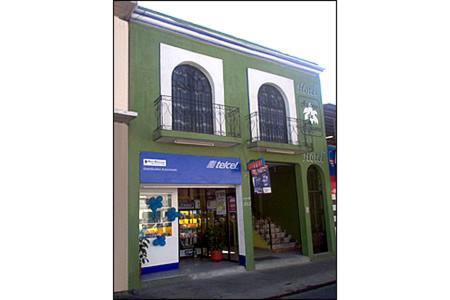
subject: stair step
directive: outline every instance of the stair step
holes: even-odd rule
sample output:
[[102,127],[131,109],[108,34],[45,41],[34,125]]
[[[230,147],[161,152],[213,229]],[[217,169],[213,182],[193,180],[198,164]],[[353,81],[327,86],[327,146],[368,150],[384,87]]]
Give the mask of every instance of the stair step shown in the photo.
[[[273,239],[272,242],[273,245],[278,244],[283,244],[290,243],[294,242],[295,244],[295,241],[292,241],[288,239]],[[271,241],[270,240],[266,240],[264,241],[268,244],[270,244]]]
[[291,234],[289,234],[278,225],[265,219],[254,219],[255,229],[256,231],[265,241],[268,244],[272,243],[274,249],[289,249],[297,247],[297,242],[293,239]]
[[[276,229],[271,229],[270,232],[272,233],[276,233],[285,232],[280,228],[274,228]],[[258,229],[261,231],[267,233],[269,233],[269,229],[268,228],[266,229]]]
[[272,244],[272,249],[291,248],[295,248],[296,247],[296,243],[294,242],[290,242],[288,243]]
[[279,233],[274,233],[270,234],[272,235],[266,233],[264,236],[268,239],[271,237],[269,236],[272,236],[272,239],[277,238],[284,238],[289,237],[285,234],[287,233],[281,232]]
[[297,251],[300,249],[297,247],[290,247],[288,248],[284,248],[272,249],[272,252],[275,253],[280,253],[293,251]]

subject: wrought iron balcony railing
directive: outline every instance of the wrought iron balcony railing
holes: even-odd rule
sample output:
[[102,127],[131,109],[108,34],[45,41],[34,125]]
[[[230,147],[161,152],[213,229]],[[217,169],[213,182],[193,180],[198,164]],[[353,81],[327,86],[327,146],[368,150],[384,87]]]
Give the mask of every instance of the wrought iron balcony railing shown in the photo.
[[[269,116],[263,116],[259,112],[255,112],[249,115],[250,133],[250,142],[252,143],[262,141],[303,146],[309,148],[312,146],[312,142],[304,132],[303,127],[304,123],[300,120],[291,117],[283,118],[272,118]],[[300,136],[300,131],[303,133]]]
[[157,130],[163,129],[166,130],[174,130],[187,132],[200,133],[233,137],[240,137],[240,117],[239,108],[215,103],[209,103],[200,99],[189,99],[177,97],[171,97],[162,95],[155,100],[155,108],[157,124]]

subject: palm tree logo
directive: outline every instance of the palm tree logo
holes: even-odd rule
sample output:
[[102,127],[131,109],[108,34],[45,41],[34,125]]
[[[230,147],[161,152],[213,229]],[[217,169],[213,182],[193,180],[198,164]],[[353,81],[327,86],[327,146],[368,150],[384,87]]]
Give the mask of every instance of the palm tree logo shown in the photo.
[[317,116],[318,112],[313,108],[311,103],[308,103],[308,105],[304,110],[303,112],[304,116],[304,120],[309,120],[311,124],[319,124],[319,122]]

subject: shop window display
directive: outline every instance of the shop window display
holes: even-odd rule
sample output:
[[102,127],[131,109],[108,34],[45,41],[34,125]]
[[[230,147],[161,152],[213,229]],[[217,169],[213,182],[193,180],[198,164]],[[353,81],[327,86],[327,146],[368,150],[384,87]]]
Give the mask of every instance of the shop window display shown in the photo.
[[179,219],[179,245],[180,257],[187,257],[191,256],[196,257],[202,254],[201,243],[201,230],[202,220],[200,203],[200,199],[198,199],[198,194],[192,189],[178,189],[179,203],[179,211],[181,215]]
[[[172,195],[169,193],[159,193],[161,194],[141,192],[140,199],[139,207],[140,211],[140,221],[139,228],[140,232],[148,238],[155,238],[158,236],[172,236],[172,222],[169,221],[167,217],[167,213],[172,206]],[[161,200],[161,205],[156,209],[152,205],[153,200]]]

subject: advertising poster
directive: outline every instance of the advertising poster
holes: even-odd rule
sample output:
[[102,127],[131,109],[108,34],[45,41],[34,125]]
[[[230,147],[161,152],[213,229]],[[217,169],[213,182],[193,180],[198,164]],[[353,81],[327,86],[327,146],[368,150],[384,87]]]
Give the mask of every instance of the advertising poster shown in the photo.
[[228,199],[228,208],[230,213],[236,212],[237,211],[236,204],[236,198],[232,196],[229,196]]
[[254,193],[258,194],[262,194],[262,189],[261,182],[258,178],[258,174],[257,169],[253,169],[255,170],[251,170],[253,185],[254,189]]
[[216,214],[219,215],[226,215],[226,194],[225,190],[219,190],[217,191],[216,192]]
[[194,209],[194,202],[190,200],[180,200],[179,203],[179,209]]
[[195,199],[194,201],[194,205],[195,209],[200,209],[201,208],[200,203],[201,203],[199,199]]
[[159,235],[172,236],[172,223],[150,223],[148,224],[143,224],[140,226],[143,233],[147,238],[155,238]]
[[216,208],[216,200],[208,200],[207,203],[207,209],[210,210],[215,210]]
[[251,170],[254,188],[254,192],[258,194],[264,194],[271,193],[271,185],[270,178],[269,169],[267,165],[265,165],[261,167],[256,169]]

